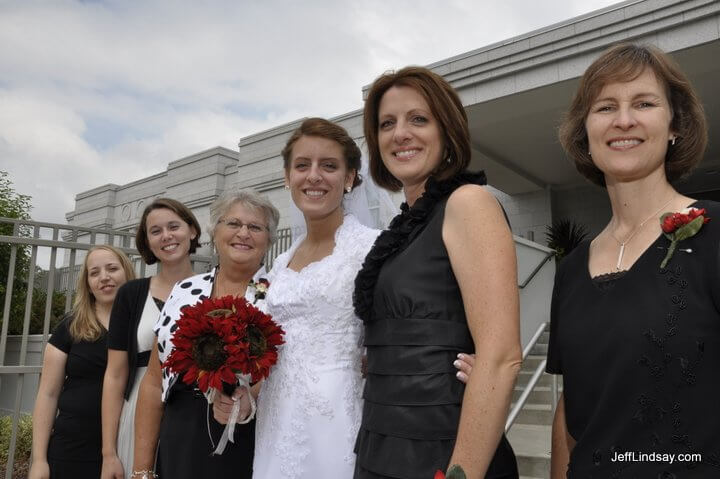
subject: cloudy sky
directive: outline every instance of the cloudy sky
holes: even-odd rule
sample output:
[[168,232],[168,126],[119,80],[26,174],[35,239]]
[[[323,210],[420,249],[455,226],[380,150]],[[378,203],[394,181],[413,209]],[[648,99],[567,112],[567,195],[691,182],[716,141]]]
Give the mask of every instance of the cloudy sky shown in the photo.
[[138,1],[0,0],[0,169],[8,171],[18,191],[32,196],[32,219],[65,223],[65,213],[73,209],[75,194],[108,183],[122,184],[165,170],[168,162],[218,145],[237,150],[238,138],[306,116],[333,116],[362,107],[361,89],[383,71],[411,64],[428,64],[614,4],[615,0],[323,0],[285,1],[215,0]]

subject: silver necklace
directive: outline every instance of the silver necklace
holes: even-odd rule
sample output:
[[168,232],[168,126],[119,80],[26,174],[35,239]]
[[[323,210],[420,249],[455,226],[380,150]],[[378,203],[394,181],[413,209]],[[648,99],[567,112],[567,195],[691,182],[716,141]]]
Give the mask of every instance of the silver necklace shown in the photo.
[[620,246],[617,262],[615,269],[616,271],[620,271],[622,261],[626,244],[630,241],[639,230],[643,227],[645,223],[651,219],[656,217],[674,198],[673,197],[665,203],[656,211],[651,215],[644,220],[630,232],[629,236],[623,241],[618,240],[614,233],[610,230],[609,232],[611,236]]

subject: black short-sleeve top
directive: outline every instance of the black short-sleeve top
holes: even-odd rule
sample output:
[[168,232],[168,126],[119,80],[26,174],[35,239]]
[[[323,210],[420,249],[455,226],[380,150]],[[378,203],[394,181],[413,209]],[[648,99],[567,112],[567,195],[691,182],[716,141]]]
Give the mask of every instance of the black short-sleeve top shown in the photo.
[[[706,209],[709,220],[694,237],[681,241],[665,269],[659,267],[671,242],[662,234],[626,273],[602,285],[590,277],[588,269],[589,241],[585,241],[560,263],[556,277],[551,310],[551,328],[547,372],[563,375],[565,412],[568,431],[577,442],[570,456],[569,477],[625,478],[644,477],[693,478],[720,477],[720,415],[718,411],[720,356],[720,203],[700,200],[692,206]],[[702,462],[680,462],[677,454],[700,453]],[[651,453],[676,455],[671,465],[669,455],[655,461]],[[639,460],[619,460],[620,456]]]
[[97,460],[101,458],[101,403],[103,379],[107,360],[107,335],[105,331],[96,341],[73,341],[69,331],[69,325],[73,318],[68,315],[57,327],[47,342],[68,355],[65,368],[66,377],[57,404],[58,412],[53,428],[53,443],[48,452],[49,457],[68,460]]

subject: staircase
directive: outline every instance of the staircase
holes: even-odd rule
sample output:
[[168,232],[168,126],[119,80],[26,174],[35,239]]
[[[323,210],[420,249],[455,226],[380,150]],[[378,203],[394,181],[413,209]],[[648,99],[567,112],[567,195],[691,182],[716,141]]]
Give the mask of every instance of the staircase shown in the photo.
[[[553,417],[553,376],[543,372],[507,435],[516,455],[521,479],[549,479],[550,471],[551,429]],[[539,365],[546,357],[547,353],[549,333],[546,329],[523,362],[517,381],[513,395],[513,405],[517,401]],[[558,395],[562,390],[562,381],[561,376],[558,380]]]

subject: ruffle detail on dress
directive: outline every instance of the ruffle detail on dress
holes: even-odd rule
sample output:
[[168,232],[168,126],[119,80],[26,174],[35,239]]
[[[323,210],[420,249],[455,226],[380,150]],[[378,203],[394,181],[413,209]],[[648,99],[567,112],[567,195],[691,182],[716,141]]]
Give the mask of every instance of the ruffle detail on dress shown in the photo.
[[[361,428],[356,443],[357,462],[354,479],[428,479],[438,470],[446,471],[455,445],[455,440],[442,440],[420,441],[401,437],[386,435]],[[512,448],[504,435],[502,435],[484,479],[509,479],[518,477],[517,463]],[[416,459],[408,465],[405,461],[397,461],[398,457],[412,457]]]
[[[356,445],[357,459],[355,478],[375,478],[373,477],[412,479],[430,479],[436,470],[446,470],[455,443],[455,439],[426,441],[381,434],[362,429],[359,433]],[[397,461],[398,457],[409,458],[417,458],[408,466],[407,461]]]
[[423,195],[410,208],[405,202],[401,206],[401,213],[393,219],[388,228],[380,234],[366,257],[362,267],[355,280],[355,288],[353,296],[353,302],[356,315],[366,322],[372,321],[374,290],[380,270],[385,261],[396,253],[407,241],[413,231],[426,222],[435,205],[444,199],[461,186],[467,184],[486,185],[486,178],[484,172],[474,172],[464,171],[444,181],[438,181],[431,177],[427,181]]

